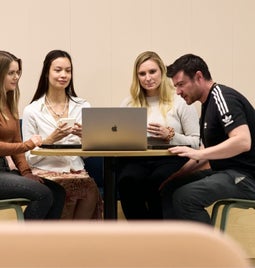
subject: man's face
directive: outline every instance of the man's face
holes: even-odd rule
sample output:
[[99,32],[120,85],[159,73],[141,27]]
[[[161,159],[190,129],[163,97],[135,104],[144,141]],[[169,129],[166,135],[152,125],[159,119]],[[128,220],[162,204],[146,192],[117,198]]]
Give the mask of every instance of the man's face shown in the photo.
[[198,80],[197,77],[197,73],[192,80],[189,76],[185,75],[183,71],[180,71],[172,78],[173,82],[173,83],[176,89],[176,93],[182,97],[186,102],[189,105],[200,99],[202,95],[201,89],[199,86]]

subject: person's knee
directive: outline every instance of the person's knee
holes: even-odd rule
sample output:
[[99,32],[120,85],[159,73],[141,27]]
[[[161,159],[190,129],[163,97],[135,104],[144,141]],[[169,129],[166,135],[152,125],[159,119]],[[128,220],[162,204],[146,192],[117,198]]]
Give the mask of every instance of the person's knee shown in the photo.
[[98,188],[96,184],[92,184],[87,192],[87,198],[92,199],[90,200],[94,200],[94,203],[98,202],[98,201],[100,198],[100,193]]
[[44,179],[45,184],[44,184],[49,192],[52,194],[53,198],[53,200],[55,200],[59,202],[64,202],[64,201],[66,197],[66,191],[64,187],[59,183],[55,181],[50,181],[46,179]]
[[34,199],[33,197],[29,198],[33,201],[40,201],[38,202],[44,201],[46,203],[52,204],[54,201],[54,195],[50,188],[43,184],[41,184],[34,188]]

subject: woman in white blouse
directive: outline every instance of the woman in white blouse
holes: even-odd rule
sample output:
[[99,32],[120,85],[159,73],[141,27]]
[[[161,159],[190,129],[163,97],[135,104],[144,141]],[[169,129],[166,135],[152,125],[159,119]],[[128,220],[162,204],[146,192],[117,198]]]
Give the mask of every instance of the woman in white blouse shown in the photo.
[[[54,50],[49,52],[46,56],[36,92],[30,104],[25,108],[23,114],[22,128],[24,140],[34,134],[38,134],[42,136],[44,144],[81,144],[81,109],[84,107],[90,107],[90,104],[76,95],[73,84],[73,68],[71,58],[67,52],[59,50]],[[62,218],[67,219],[102,219],[102,201],[96,183],[89,175],[84,168],[84,162],[79,156],[36,156],[27,151],[26,156],[32,170],[33,174],[53,180],[59,183],[65,188],[67,196]],[[61,118],[74,118],[76,122],[73,126],[69,126],[65,123],[61,123]]]

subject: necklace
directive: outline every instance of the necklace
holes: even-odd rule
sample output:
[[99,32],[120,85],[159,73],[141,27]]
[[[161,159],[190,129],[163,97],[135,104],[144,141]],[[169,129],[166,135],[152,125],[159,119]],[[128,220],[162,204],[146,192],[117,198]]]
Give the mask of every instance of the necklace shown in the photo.
[[57,118],[61,118],[63,116],[66,111],[68,105],[68,101],[66,97],[66,99],[64,108],[62,112],[61,113],[57,113],[53,108],[51,103],[47,97],[46,95],[45,98],[45,99],[47,103],[49,108]]

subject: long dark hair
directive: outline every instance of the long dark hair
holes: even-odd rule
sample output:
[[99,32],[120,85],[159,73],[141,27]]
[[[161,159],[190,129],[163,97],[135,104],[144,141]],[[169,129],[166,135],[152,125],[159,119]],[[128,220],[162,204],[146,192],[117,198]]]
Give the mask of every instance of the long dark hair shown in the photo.
[[49,78],[48,80],[49,74],[49,70],[52,62],[56,59],[61,57],[68,58],[71,64],[71,79],[69,85],[65,88],[65,92],[67,96],[70,100],[71,97],[77,97],[77,95],[74,89],[73,80],[73,66],[71,57],[66,51],[58,50],[53,50],[48,53],[45,58],[43,65],[43,67],[39,81],[36,91],[33,97],[31,102],[37,100],[47,93],[49,86]]

